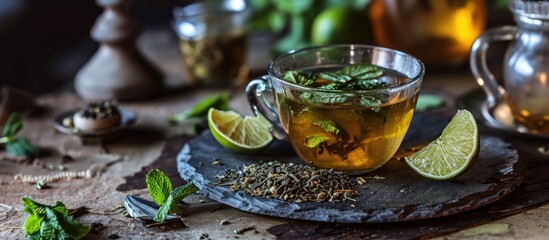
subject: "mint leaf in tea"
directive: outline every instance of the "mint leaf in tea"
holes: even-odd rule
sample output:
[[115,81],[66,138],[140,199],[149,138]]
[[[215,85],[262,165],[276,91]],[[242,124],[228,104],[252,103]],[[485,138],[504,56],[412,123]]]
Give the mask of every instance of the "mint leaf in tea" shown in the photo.
[[342,170],[372,170],[380,166],[395,153],[405,134],[412,117],[417,99],[417,94],[407,98],[400,94],[391,95],[390,91],[381,90],[369,92],[353,93],[362,90],[373,90],[401,84],[409,80],[404,74],[367,63],[335,68],[320,67],[315,69],[304,69],[284,72],[281,77],[291,83],[312,88],[308,91],[301,91],[297,93],[275,93],[278,100],[285,103],[280,105],[280,118],[290,141],[302,158],[308,160],[312,165],[323,168],[332,168]]

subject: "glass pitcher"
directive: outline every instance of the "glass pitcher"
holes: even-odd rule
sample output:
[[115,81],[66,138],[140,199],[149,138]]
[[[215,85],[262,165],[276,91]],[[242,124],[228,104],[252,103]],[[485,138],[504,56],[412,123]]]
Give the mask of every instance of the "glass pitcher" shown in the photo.
[[[486,93],[488,106],[492,108],[499,104],[507,103],[510,108],[516,123],[528,129],[530,133],[549,133],[549,84],[548,80],[549,74],[549,1],[509,0],[509,8],[513,12],[517,27],[505,26],[488,30],[477,39],[472,46],[470,60],[471,70],[478,83]],[[513,41],[505,54],[503,70],[503,85],[499,84],[489,70],[486,61],[486,53],[489,45],[496,41]]]

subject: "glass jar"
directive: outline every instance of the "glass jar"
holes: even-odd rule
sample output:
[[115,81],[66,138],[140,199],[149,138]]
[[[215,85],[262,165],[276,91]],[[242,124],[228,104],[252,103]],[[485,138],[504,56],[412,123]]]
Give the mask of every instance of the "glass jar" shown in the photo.
[[[549,5],[549,1],[509,0],[509,7],[513,14],[518,26],[504,26],[488,30],[476,40],[472,48],[470,61],[472,72],[480,86],[485,90],[489,107],[504,103],[509,106],[516,122],[527,131],[533,133],[549,133]],[[486,53],[491,43],[496,41],[512,41],[506,52],[503,64],[503,86],[498,83],[487,67],[486,60]]]

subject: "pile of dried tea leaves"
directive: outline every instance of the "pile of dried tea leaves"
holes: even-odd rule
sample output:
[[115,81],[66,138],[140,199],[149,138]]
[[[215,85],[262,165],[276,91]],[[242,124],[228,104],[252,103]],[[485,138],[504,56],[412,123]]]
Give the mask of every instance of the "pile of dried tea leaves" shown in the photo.
[[226,169],[224,175],[216,176],[220,181],[215,184],[229,186],[232,191],[243,190],[248,194],[256,196],[279,199],[298,203],[307,201],[318,202],[328,201],[332,202],[346,200],[356,201],[352,198],[358,195],[357,191],[353,189],[355,183],[347,176],[332,169],[317,169],[313,167],[305,165],[298,165],[291,163],[287,164],[278,162],[267,162],[269,163],[247,165],[242,171],[231,169]]

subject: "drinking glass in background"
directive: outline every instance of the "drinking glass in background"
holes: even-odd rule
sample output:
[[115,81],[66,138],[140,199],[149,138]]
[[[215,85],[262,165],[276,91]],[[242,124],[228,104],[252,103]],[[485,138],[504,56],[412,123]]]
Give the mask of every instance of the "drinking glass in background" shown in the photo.
[[247,80],[248,76],[247,53],[247,35],[246,26],[249,13],[249,9],[245,0],[225,0],[221,1],[209,1],[192,4],[182,8],[175,8],[173,12],[174,18],[174,28],[180,40],[180,46],[184,59],[184,65],[188,73],[189,80],[194,84],[215,87],[231,87],[243,85]]
[[487,17],[487,4],[485,0],[372,0],[369,11],[372,22],[375,39],[379,45],[400,50],[416,56],[428,65],[451,66],[460,65],[468,59],[471,46],[475,39],[483,32]]

